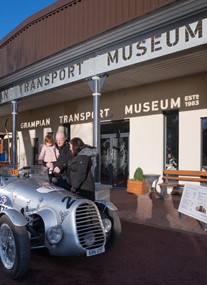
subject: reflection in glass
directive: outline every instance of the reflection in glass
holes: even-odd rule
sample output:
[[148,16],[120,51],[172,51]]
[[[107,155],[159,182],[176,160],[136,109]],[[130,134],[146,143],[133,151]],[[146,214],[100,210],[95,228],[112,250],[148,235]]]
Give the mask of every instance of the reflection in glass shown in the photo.
[[201,129],[202,127],[201,133],[202,139],[201,137],[202,147],[201,153],[202,161],[202,169],[203,169],[207,170],[207,118],[202,118],[201,121]]
[[178,165],[179,145],[179,116],[178,111],[170,111],[165,113],[165,150],[166,148],[165,156],[165,168],[170,169],[178,169]]

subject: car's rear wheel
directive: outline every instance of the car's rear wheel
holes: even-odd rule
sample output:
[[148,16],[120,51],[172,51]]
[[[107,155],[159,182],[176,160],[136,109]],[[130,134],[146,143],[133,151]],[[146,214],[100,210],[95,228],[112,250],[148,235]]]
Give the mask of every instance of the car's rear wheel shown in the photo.
[[6,274],[15,279],[16,279],[24,275],[28,268],[30,257],[30,243],[28,234],[26,228],[22,226],[15,226],[7,216],[3,215],[0,219],[0,257],[1,265]]

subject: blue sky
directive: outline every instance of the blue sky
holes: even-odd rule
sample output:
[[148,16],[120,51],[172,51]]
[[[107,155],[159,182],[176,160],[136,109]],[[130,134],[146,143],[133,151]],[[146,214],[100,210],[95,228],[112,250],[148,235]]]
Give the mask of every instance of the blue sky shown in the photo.
[[0,9],[0,40],[3,38],[11,31],[21,23],[27,18],[33,14],[46,7],[55,2],[58,2],[55,0],[1,0]]

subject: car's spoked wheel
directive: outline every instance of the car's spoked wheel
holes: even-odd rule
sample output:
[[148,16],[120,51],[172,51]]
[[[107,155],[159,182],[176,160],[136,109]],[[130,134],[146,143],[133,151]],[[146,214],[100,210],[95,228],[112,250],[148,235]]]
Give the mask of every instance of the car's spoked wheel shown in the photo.
[[12,224],[12,223],[8,217],[4,215],[0,219],[0,253],[1,265],[6,273],[15,279],[21,277],[27,271],[30,257],[30,244],[28,235],[27,231],[25,227],[18,227]]

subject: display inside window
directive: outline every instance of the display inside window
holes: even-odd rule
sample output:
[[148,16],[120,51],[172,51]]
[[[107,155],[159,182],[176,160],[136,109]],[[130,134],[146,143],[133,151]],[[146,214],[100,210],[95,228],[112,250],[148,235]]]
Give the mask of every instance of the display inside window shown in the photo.
[[165,115],[165,150],[166,148],[165,157],[165,168],[168,169],[178,169],[178,163],[179,147],[178,149],[179,143],[179,136],[178,138],[179,132],[179,116],[178,111],[174,111],[170,112],[166,112]]
[[201,152],[202,156],[202,169],[207,170],[207,118],[202,118],[201,121],[201,128],[202,128],[201,133],[202,139],[201,137],[202,141],[202,148]]

